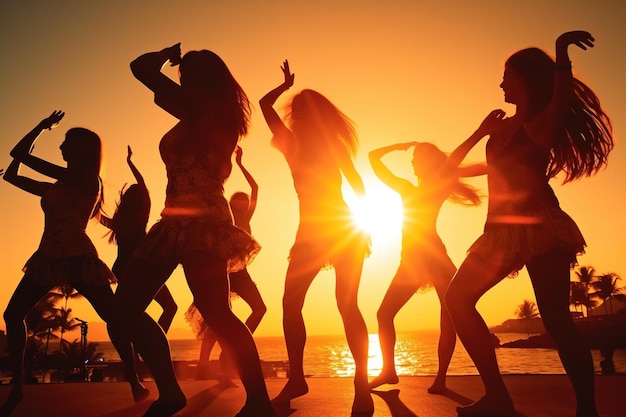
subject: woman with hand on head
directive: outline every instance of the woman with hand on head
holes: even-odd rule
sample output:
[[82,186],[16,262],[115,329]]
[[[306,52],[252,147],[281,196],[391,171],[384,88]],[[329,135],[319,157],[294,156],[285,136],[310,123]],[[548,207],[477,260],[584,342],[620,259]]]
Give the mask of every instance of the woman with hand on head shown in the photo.
[[[576,255],[584,253],[585,241],[576,224],[560,207],[548,180],[562,173],[566,182],[592,175],[606,165],[609,153],[613,147],[611,124],[593,91],[573,76],[568,51],[570,44],[585,50],[593,46],[594,38],[584,30],[563,33],[556,41],[556,62],[545,52],[537,48],[523,49],[506,60],[502,85],[505,101],[516,106],[515,115],[505,118],[504,111],[496,110],[492,114],[500,119],[488,133],[489,139],[486,144],[489,202],[484,234],[470,247],[468,254],[452,281],[446,295],[446,303],[459,336],[481,375],[486,391],[484,397],[472,404],[457,408],[460,416],[515,416],[513,403],[500,374],[488,328],[475,306],[482,295],[508,275],[514,274],[525,265],[533,286],[538,307],[546,329],[556,344],[561,360],[574,388],[577,402],[576,417],[597,417],[594,392],[594,369],[590,352],[576,330],[569,311],[570,269],[576,262]],[[474,135],[459,147],[465,154],[486,135]]]
[[[112,218],[102,215],[100,217],[100,223],[109,229],[109,243],[116,243],[118,248],[118,255],[113,265],[112,270],[116,277],[121,277],[135,250],[146,234],[146,227],[149,219],[151,203],[149,193],[143,177],[132,161],[132,150],[128,145],[127,163],[137,183],[130,186],[125,190],[120,191],[120,199]],[[163,285],[156,294],[154,299],[162,307],[163,311],[158,321],[159,325],[167,332],[178,308],[167,286]]]
[[[130,64],[135,77],[154,93],[155,103],[179,121],[160,141],[159,148],[167,173],[166,201],[160,220],[152,227],[135,252],[124,273],[116,292],[117,309],[120,314],[119,323],[131,335],[134,345],[152,372],[159,390],[159,398],[150,407],[144,416],[170,416],[186,406],[186,398],[176,379],[167,340],[161,328],[145,311],[150,302],[178,265],[182,265],[195,305],[208,325],[215,333],[221,345],[233,359],[247,394],[246,402],[238,416],[275,416],[268,396],[257,350],[248,328],[235,316],[230,307],[228,273],[244,268],[260,248],[249,234],[235,226],[222,188],[232,169],[231,156],[239,140],[248,130],[250,110],[248,98],[220,57],[209,50],[190,51],[181,58],[180,43],[159,51],[142,54]],[[168,62],[172,65],[179,65],[180,85],[168,77],[160,70]]]
[[[456,270],[437,232],[437,220],[441,207],[446,200],[463,205],[480,205],[480,198],[475,189],[461,181],[460,177],[474,176],[481,166],[459,167],[461,160],[455,152],[449,156],[430,143],[410,142],[391,145],[371,151],[368,156],[374,172],[381,181],[400,195],[403,209],[402,248],[400,265],[385,295],[377,314],[383,365],[380,375],[370,381],[370,387],[374,388],[384,384],[395,384],[399,382],[395,368],[394,351],[396,339],[394,320],[397,313],[417,291],[426,291],[434,287],[441,304],[439,344],[438,348],[439,366],[435,381],[429,389],[431,393],[445,393],[446,373],[455,347],[456,335],[451,319],[443,302],[444,294]],[[412,166],[418,182],[417,186],[408,180],[397,176],[382,162],[382,157],[391,152],[413,148]]]
[[[115,282],[115,276],[99,258],[95,247],[85,232],[89,219],[98,217],[103,201],[102,182],[100,176],[102,145],[99,136],[90,130],[78,127],[68,130],[60,149],[67,166],[56,165],[31,154],[36,140],[44,130],[50,130],[60,122],[64,116],[63,111],[54,111],[50,116],[44,119],[11,150],[12,161],[4,174],[4,180],[30,193],[40,197],[45,219],[44,232],[38,249],[27,262],[24,268],[24,275],[13,294],[4,313],[6,325],[10,367],[12,372],[12,387],[10,395],[0,410],[0,416],[8,416],[23,398],[23,373],[26,338],[25,316],[52,288],[71,285],[90,302],[100,317],[108,324],[113,318],[114,296],[110,284]],[[109,336],[125,365],[127,377],[136,401],[146,399],[148,392],[137,379],[134,367],[132,346],[124,334],[111,326],[109,330]],[[22,164],[56,181],[39,181],[18,174]]]
[[358,291],[364,258],[369,251],[369,238],[357,228],[342,194],[342,175],[360,198],[365,196],[363,181],[354,166],[353,159],[358,142],[352,122],[324,96],[313,90],[305,89],[294,96],[288,108],[288,127],[272,107],[278,97],[293,85],[294,77],[286,60],[282,67],[284,82],[260,99],[261,110],[273,135],[272,143],[284,156],[290,168],[299,201],[300,220],[294,244],[291,248],[283,298],[283,325],[290,367],[289,380],[277,397],[273,399],[273,404],[288,404],[291,399],[304,395],[308,390],[303,368],[303,355],[306,339],[306,333],[302,312],[306,294],[313,280],[326,265],[334,266],[336,278],[336,300],[343,322],[347,340],[355,362],[355,395],[352,409],[354,413],[373,413],[373,401],[370,394],[367,379],[368,335],[365,323],[358,306]]

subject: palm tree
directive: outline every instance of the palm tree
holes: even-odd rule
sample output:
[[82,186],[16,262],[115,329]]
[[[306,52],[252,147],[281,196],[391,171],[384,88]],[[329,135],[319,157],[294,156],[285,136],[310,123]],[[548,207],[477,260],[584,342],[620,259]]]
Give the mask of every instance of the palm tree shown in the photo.
[[[591,293],[591,294],[604,302],[606,314],[613,314],[612,301],[612,296],[621,293],[624,287],[618,287],[617,282],[622,279],[615,273],[610,272],[597,276],[595,280],[591,282],[591,286],[595,291]],[[610,307],[610,313],[608,312]],[[608,307],[607,304],[607,299],[608,301]]]
[[58,310],[54,303],[55,296],[49,293],[30,310],[25,319],[28,333],[27,343],[24,358],[24,364],[26,377],[29,381],[32,377],[34,369],[45,368],[47,364],[48,345],[50,338],[56,338],[56,335],[52,334],[58,327]]
[[64,306],[59,310],[60,314],[60,321],[58,329],[60,329],[61,335],[61,345],[62,347],[63,337],[66,331],[73,331],[81,324],[73,318],[70,317],[72,309],[67,307],[69,299],[73,299],[83,297],[69,284],[64,284],[55,288],[51,293],[56,298],[64,298]]
[[75,319],[72,315],[72,308],[63,308],[63,307],[59,309],[60,316],[59,314],[59,326],[61,334],[60,339],[60,350],[63,346],[63,341],[64,333],[69,331],[70,332],[75,330],[81,326],[81,323]]
[[51,293],[57,298],[64,298],[64,307],[67,308],[68,303],[69,299],[76,299],[82,297],[80,293],[79,293],[69,284],[64,284],[55,288]]
[[528,336],[530,336],[530,321],[534,318],[539,317],[539,313],[535,302],[528,300],[524,300],[524,302],[518,306],[515,312],[516,316],[520,319],[525,320],[527,324],[527,328]]
[[578,306],[580,306],[580,310],[582,314],[583,318],[588,316],[589,309],[595,307],[597,303],[595,299],[591,298],[589,292],[589,287],[585,283],[581,282],[574,281],[570,283],[570,305],[574,305],[575,311],[578,311]]
[[[580,266],[575,272],[578,282],[580,282],[584,288],[584,296],[589,300],[590,296],[589,289],[590,291],[590,285],[596,278],[596,273],[595,269],[591,266]],[[586,306],[588,311],[589,307],[592,303],[588,301],[584,301],[579,304]],[[582,293],[577,295],[583,296]]]

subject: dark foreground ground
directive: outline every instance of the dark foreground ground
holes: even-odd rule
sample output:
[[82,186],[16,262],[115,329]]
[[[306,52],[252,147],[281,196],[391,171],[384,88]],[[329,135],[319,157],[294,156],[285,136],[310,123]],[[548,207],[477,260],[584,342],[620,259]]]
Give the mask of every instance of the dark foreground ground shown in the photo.
[[[27,385],[24,400],[11,416],[18,417],[44,416],[49,417],[130,417],[141,416],[156,397],[156,388],[153,382],[145,382],[152,392],[149,401],[134,405],[127,384],[122,382],[77,382],[69,383]],[[455,406],[468,403],[482,396],[483,388],[478,376],[451,376],[448,380],[449,392],[445,396],[427,394],[426,389],[432,382],[433,376],[400,377],[400,383],[396,385],[386,385],[374,394],[375,411],[372,417],[456,417]],[[518,411],[517,417],[574,417],[574,397],[566,375],[505,375],[505,381],[511,392]],[[277,409],[277,417],[324,417],[349,416],[352,400],[352,380],[348,378],[308,378],[310,394],[292,401],[290,406]],[[243,388],[224,388],[215,381],[184,380],[181,385],[188,398],[188,406],[175,415],[181,417],[211,416],[216,417],[233,417],[244,403],[245,397]],[[598,376],[596,378],[596,392],[601,417],[626,417],[626,375]],[[287,380],[281,378],[270,378],[266,380],[270,396],[275,396]],[[0,385],[0,402],[4,402],[10,390],[10,385]]]

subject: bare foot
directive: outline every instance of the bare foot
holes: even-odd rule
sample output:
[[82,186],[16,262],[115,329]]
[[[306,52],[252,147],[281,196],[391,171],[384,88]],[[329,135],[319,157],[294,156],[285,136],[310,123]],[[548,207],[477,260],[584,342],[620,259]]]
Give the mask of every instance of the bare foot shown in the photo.
[[246,403],[246,404],[235,417],[275,417],[276,415],[275,411],[271,405],[272,404],[265,404],[261,405],[257,404],[250,404]]
[[486,396],[477,401],[466,406],[457,407],[458,416],[465,417],[477,416],[484,417],[515,417],[515,412],[514,407],[510,398],[490,398]]
[[362,415],[364,414],[368,415],[372,415],[374,411],[374,403],[369,391],[361,392],[356,390],[354,401],[352,407],[352,415],[358,414]]
[[219,379],[219,382],[223,387],[228,388],[235,388],[239,386],[230,379],[230,378],[223,376],[222,375]]
[[182,409],[186,406],[186,399],[182,402],[178,401],[174,402],[166,402],[160,399],[151,404],[151,405],[143,416],[144,417],[168,417],[173,415]]
[[445,381],[436,378],[433,384],[429,387],[427,391],[432,394],[440,394],[438,395],[445,394],[447,391],[447,387],[446,389]]
[[388,384],[397,384],[399,381],[398,375],[394,373],[382,373],[378,376],[373,379],[369,384],[369,389],[373,389],[381,385]]
[[275,405],[284,405],[289,404],[290,400],[304,395],[308,393],[308,385],[304,379],[298,380],[290,380],[286,384],[278,395],[271,402]]
[[143,386],[140,382],[135,382],[137,383],[131,383],[131,388],[134,401],[137,403],[144,401],[149,396],[150,392],[148,389]]
[[0,409],[0,417],[9,416],[18,404],[22,401],[23,397],[23,391],[19,389],[17,390],[13,389],[10,393],[4,405]]

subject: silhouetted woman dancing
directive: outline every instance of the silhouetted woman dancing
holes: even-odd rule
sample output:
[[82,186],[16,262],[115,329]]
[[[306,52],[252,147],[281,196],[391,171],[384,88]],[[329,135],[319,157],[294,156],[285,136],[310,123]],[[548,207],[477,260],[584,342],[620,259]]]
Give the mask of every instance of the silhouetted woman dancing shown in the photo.
[[[102,319],[107,323],[112,319],[114,296],[110,284],[115,282],[115,277],[111,271],[99,258],[96,249],[84,230],[89,220],[99,215],[103,199],[100,175],[101,157],[101,140],[97,134],[87,129],[78,127],[68,130],[60,149],[68,167],[56,165],[31,154],[35,141],[44,130],[50,130],[59,123],[64,116],[63,111],[56,111],[40,122],[11,151],[12,161],[4,174],[4,180],[30,193],[41,197],[41,204],[45,217],[45,227],[39,247],[26,263],[23,277],[14,292],[4,313],[6,325],[10,367],[12,374],[12,388],[8,398],[0,410],[0,416],[8,416],[23,398],[23,373],[26,338],[25,316],[52,288],[70,285],[88,300]],[[136,401],[146,399],[148,392],[137,379],[134,367],[132,347],[124,335],[111,326],[109,330],[109,336],[125,365],[127,377]],[[39,181],[20,175],[19,170],[21,163],[39,173],[56,180],[56,182]]]
[[[240,191],[233,193],[229,201],[229,205],[233,216],[235,225],[251,234],[250,221],[256,209],[258,196],[258,185],[251,174],[244,166],[242,161],[243,151],[238,145],[235,150],[235,160],[251,188],[250,195]],[[230,291],[243,299],[251,307],[251,312],[245,322],[251,333],[255,331],[265,314],[267,309],[259,291],[246,268],[229,274]],[[198,372],[201,379],[206,379],[209,372],[209,362],[212,349],[217,340],[213,331],[208,327],[193,303],[185,315],[197,337],[202,340],[198,362]],[[220,361],[222,372],[219,378],[222,385],[227,386],[235,386],[229,376],[229,369],[230,360],[223,349],[220,355]]]
[[[373,171],[380,180],[400,195],[403,209],[402,247],[400,264],[377,313],[383,366],[380,374],[369,383],[371,388],[386,384],[398,384],[395,366],[394,350],[396,339],[394,320],[397,313],[417,291],[426,291],[434,287],[441,303],[439,344],[438,349],[439,366],[435,380],[429,390],[432,394],[445,392],[446,373],[456,344],[456,334],[451,319],[443,302],[445,292],[456,270],[437,232],[436,222],[441,207],[446,200],[465,205],[480,205],[480,198],[474,188],[459,180],[459,176],[472,176],[476,167],[459,167],[460,160],[454,152],[450,157],[430,143],[410,142],[391,145],[371,151],[369,157]],[[406,150],[413,148],[412,167],[418,181],[417,186],[406,179],[396,176],[382,161],[383,156],[393,151]]]
[[[116,243],[118,248],[118,255],[113,265],[112,270],[116,277],[121,277],[135,250],[146,234],[146,227],[149,219],[151,203],[148,189],[143,177],[132,161],[132,150],[128,145],[127,163],[137,183],[120,192],[120,199],[112,218],[102,215],[100,217],[100,223],[110,229],[109,243]],[[163,285],[156,294],[154,299],[162,307],[163,311],[158,322],[166,334],[177,311],[177,305],[166,285]]]
[[[556,62],[542,50],[535,48],[524,49],[512,55],[506,62],[501,86],[505,101],[516,106],[516,114],[505,119],[502,109],[491,113],[499,118],[490,131],[486,149],[488,172],[489,205],[484,233],[472,246],[447,291],[446,302],[459,336],[477,368],[485,385],[485,396],[473,404],[457,408],[460,416],[514,416],[514,406],[500,374],[488,327],[474,306],[480,297],[503,278],[526,266],[534,289],[538,307],[547,330],[555,342],[563,365],[573,385],[577,401],[576,417],[597,417],[594,390],[594,369],[590,352],[577,332],[569,311],[570,268],[576,263],[576,255],[584,252],[585,241],[574,221],[560,209],[558,200],[549,184],[549,179],[562,172],[565,182],[594,174],[605,165],[613,144],[611,124],[592,90],[572,75],[568,47],[573,44],[583,49],[593,46],[593,37],[587,32],[575,31],[562,34],[556,41]],[[485,135],[475,135],[460,146],[467,152]]]
[[343,322],[347,340],[355,362],[355,395],[352,411],[356,413],[369,413],[373,411],[373,403],[369,390],[367,378],[368,336],[366,326],[357,303],[358,290],[364,258],[369,250],[367,237],[357,229],[342,195],[342,173],[358,196],[363,197],[365,193],[363,182],[351,159],[357,148],[357,135],[350,120],[325,97],[316,91],[306,89],[295,95],[289,107],[287,128],[272,106],[279,96],[293,85],[294,78],[286,60],[282,67],[284,82],[260,99],[261,110],[273,134],[272,143],[285,157],[290,168],[299,201],[300,220],[294,244],[291,249],[283,299],[283,325],[290,366],[289,381],[274,400],[273,404],[288,404],[291,399],[304,395],[308,390],[303,368],[303,355],[306,339],[306,332],[302,314],[302,309],[307,291],[319,271],[327,264],[334,267],[336,275],[336,300]]
[[[242,269],[258,251],[259,247],[249,234],[235,226],[226,200],[223,195],[223,185],[232,170],[231,156],[240,137],[247,133],[249,121],[249,103],[247,97],[222,60],[209,50],[189,51],[181,60],[180,43],[162,50],[141,55],[131,63],[133,75],[155,93],[155,102],[180,121],[160,140],[160,151],[168,176],[165,206],[161,213],[161,219],[150,230],[139,246],[127,267],[116,292],[117,306],[121,314],[120,322],[129,332],[136,348],[151,370],[159,389],[160,396],[147,411],[146,416],[169,416],[186,406],[186,399],[176,379],[171,360],[168,342],[161,328],[144,310],[178,264],[182,264],[196,307],[234,361],[247,393],[247,401],[238,416],[273,416],[274,412],[268,396],[257,350],[249,330],[230,309],[228,272]],[[179,65],[180,85],[160,71],[167,61],[172,65]]]

